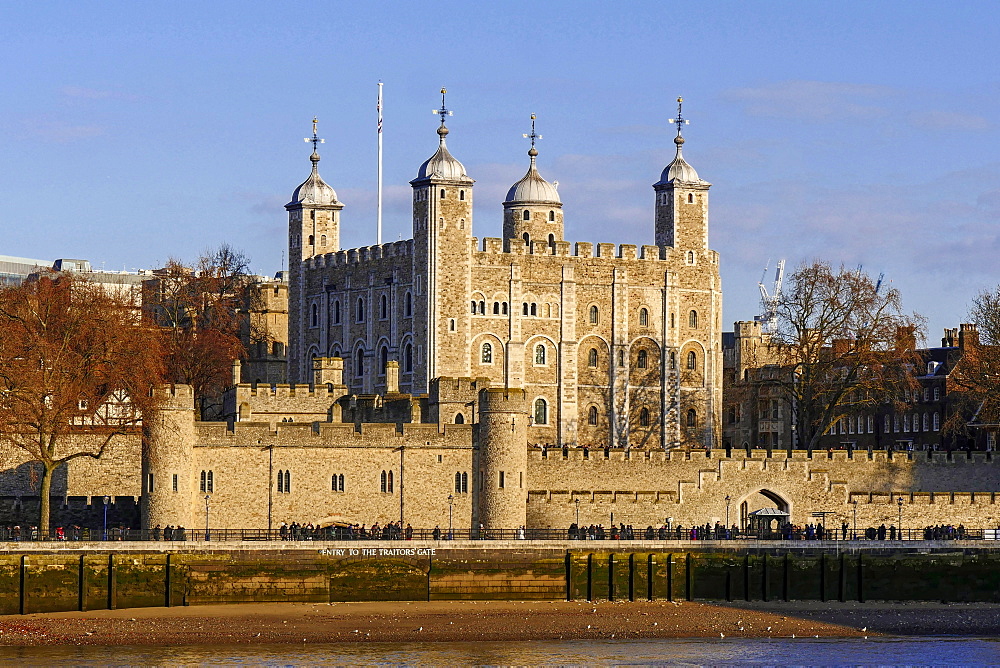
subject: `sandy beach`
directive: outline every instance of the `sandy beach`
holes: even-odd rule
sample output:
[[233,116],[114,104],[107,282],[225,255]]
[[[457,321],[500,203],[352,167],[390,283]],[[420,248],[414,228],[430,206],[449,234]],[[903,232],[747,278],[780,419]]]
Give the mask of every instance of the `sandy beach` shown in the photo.
[[895,634],[901,635],[956,634],[987,636],[1000,634],[1000,604],[886,603],[736,603],[723,605],[687,602],[401,602],[250,604],[47,613],[0,617],[0,646],[77,644],[82,645],[149,645],[314,643],[325,642],[484,641],[562,639],[741,637],[856,637]]

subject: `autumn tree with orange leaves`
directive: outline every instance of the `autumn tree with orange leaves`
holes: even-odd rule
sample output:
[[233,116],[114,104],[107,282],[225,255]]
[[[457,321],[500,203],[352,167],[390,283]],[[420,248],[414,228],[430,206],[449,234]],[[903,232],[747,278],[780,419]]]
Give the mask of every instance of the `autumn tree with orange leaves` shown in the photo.
[[161,336],[155,329],[143,324],[135,295],[128,291],[114,291],[70,275],[50,274],[18,286],[0,288],[0,444],[20,451],[27,460],[41,463],[39,492],[41,503],[39,526],[44,533],[50,529],[50,501],[53,472],[69,461],[80,458],[100,459],[118,436],[140,433],[141,420],[157,411],[157,399],[151,389],[162,380]]

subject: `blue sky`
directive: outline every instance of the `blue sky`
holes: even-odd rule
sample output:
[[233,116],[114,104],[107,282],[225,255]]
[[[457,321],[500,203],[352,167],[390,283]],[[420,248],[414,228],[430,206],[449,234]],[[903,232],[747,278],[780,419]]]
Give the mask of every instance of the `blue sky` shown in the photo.
[[541,173],[561,185],[568,241],[652,243],[653,184],[672,157],[671,125],[677,95],[685,97],[685,157],[711,183],[711,244],[722,256],[726,323],[758,313],[757,282],[768,259],[786,258],[790,266],[817,257],[882,274],[903,292],[906,308],[928,316],[930,342],[963,318],[972,295],[999,282],[997,229],[1000,218],[1000,71],[996,66],[1000,5],[984,2],[731,2],[697,3],[629,2],[245,3],[5,3],[0,10],[0,75],[6,86],[0,109],[0,221],[6,234],[0,254],[44,258],[79,257],[110,269],[158,266],[169,257],[190,258],[224,241],[246,250],[260,274],[280,270],[287,236],[283,205],[308,172],[310,120],[318,115],[324,144],[320,171],[344,203],[342,246],[375,243],[375,82],[385,81],[385,239],[410,237],[408,181],[435,147],[437,89],[449,88],[449,146],[477,181],[474,234],[499,237],[503,194],[526,170],[528,116],[537,113]]

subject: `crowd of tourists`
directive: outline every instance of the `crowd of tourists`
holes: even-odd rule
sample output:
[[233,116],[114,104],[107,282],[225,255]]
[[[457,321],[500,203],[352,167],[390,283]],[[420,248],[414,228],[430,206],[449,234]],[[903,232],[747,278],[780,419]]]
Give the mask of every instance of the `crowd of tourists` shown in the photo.
[[414,531],[409,523],[404,527],[402,522],[391,522],[381,525],[377,522],[369,527],[365,524],[340,524],[323,527],[309,523],[302,524],[295,522],[288,524],[283,522],[278,531],[280,540],[412,540]]

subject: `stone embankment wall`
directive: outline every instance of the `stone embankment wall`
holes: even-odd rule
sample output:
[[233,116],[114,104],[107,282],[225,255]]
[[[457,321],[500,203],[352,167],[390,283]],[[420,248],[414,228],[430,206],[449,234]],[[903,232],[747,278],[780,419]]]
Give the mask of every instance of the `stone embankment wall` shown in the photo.
[[29,545],[0,554],[0,614],[246,602],[320,602],[382,600],[884,600],[1000,601],[1000,549],[973,543],[920,543],[918,550],[904,544],[857,545],[766,543],[691,544],[634,541],[606,549],[588,544],[456,541],[444,548],[441,542],[413,541],[406,544],[376,542],[322,543],[306,548],[298,544],[269,547],[208,545],[180,550],[164,545],[109,551],[78,544],[54,549]]

